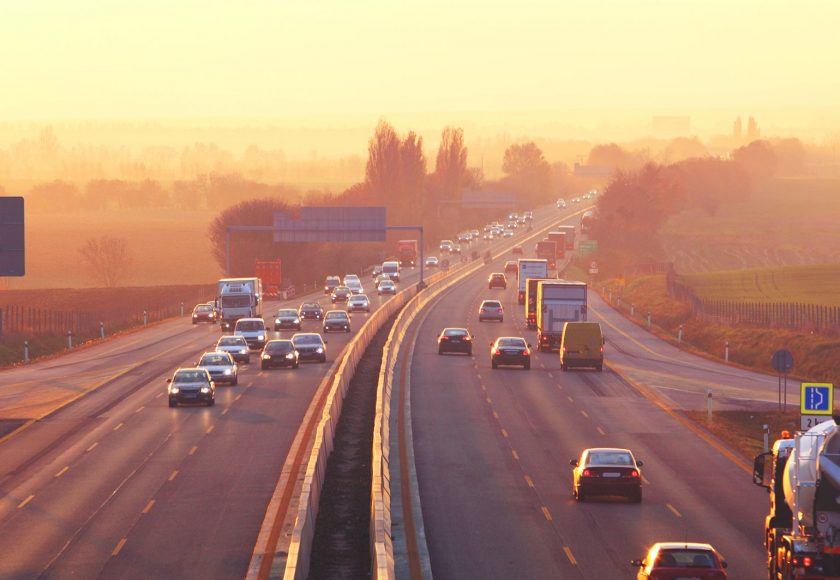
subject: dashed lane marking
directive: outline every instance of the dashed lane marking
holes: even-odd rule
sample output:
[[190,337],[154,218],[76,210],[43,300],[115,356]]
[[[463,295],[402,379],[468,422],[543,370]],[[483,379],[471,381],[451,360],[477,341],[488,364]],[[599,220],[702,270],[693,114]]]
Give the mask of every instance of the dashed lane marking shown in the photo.
[[649,486],[650,482],[643,474],[641,477],[643,483]]
[[173,481],[177,476],[179,472],[178,470],[174,470],[170,476],[169,475],[168,481]]
[[127,541],[127,538],[121,538],[116,546],[112,552],[111,556],[115,557],[119,554],[122,549]]
[[586,418],[589,418],[589,416],[585,410],[581,410],[581,414]]
[[239,394],[235,397],[235,401],[237,401],[241,399],[242,395],[241,393]]
[[35,495],[30,495],[20,503],[16,508],[21,509],[34,499]]
[[113,428],[113,431],[116,431],[120,429],[124,426],[124,423],[121,422]]
[[563,549],[566,555],[570,562],[573,566],[577,566],[577,562],[572,553],[570,548],[566,546],[565,545]]
[[155,503],[155,499],[151,499],[144,508],[141,513],[144,514],[148,514],[151,510]]
[[227,414],[229,411],[230,410],[229,407],[226,407],[222,412],[221,414],[222,416]]
[[215,426],[213,425],[212,425],[206,430],[206,434],[209,434],[214,430]]
[[95,442],[89,446],[86,450],[86,452],[90,452],[98,446],[98,442]]
[[513,458],[518,461],[519,460],[519,456],[516,450],[511,450]]
[[503,436],[503,437],[508,438],[509,436],[508,432],[503,428],[502,427],[501,432]]
[[554,378],[553,373],[549,372],[548,375],[549,378]]
[[524,474],[524,478],[527,484],[530,488],[534,488],[535,486],[533,481],[531,477],[526,474],[525,476]]
[[676,517],[681,518],[683,518],[681,514],[674,506],[669,503],[665,505]]
[[142,412],[145,408],[145,406],[142,406],[135,410],[135,414]]
[[58,472],[54,475],[55,479],[59,477],[69,470],[69,466],[65,466]]
[[188,455],[194,455],[198,448],[198,446],[193,446],[188,453]]
[[550,522],[554,520],[553,519],[550,512],[547,507],[543,506],[542,505],[541,510],[546,520]]
[[159,397],[163,396],[164,393],[160,393],[156,395],[155,398],[161,398]]
[[567,397],[570,402],[574,402],[574,400],[572,396],[567,396]]
[[595,429],[602,435],[606,435],[605,431],[599,426]]
[[498,420],[499,418],[499,416],[497,412],[496,411],[492,411],[494,412],[492,413],[494,417],[494,418]]

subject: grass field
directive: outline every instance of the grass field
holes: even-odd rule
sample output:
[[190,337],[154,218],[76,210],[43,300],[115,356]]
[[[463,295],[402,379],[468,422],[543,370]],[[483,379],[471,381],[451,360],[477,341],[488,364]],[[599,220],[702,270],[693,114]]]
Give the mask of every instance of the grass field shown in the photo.
[[840,306],[840,263],[830,265],[792,266],[773,268],[763,268],[701,274],[682,275],[678,279],[691,287],[700,298],[738,302],[786,302],[815,304],[829,306]]
[[26,212],[26,277],[0,279],[5,289],[92,287],[100,285],[81,265],[78,249],[89,237],[103,235],[126,238],[132,258],[131,274],[120,284],[127,286],[142,286],[213,283],[222,272],[211,256],[207,230],[217,211],[161,210],[131,210],[99,212],[55,213]]
[[714,413],[710,421],[705,411],[685,411],[684,414],[710,431],[716,436],[741,453],[745,459],[751,461],[755,456],[763,451],[764,425],[768,426],[768,443],[770,447],[775,440],[780,438],[782,430],[794,432],[800,428],[799,414],[798,410],[788,410],[780,412],[723,411]]
[[662,233],[663,244],[667,255],[673,260],[679,273],[711,272],[761,267],[772,267],[792,265],[840,263],[840,184],[840,179],[820,178],[778,178],[755,186],[749,201],[722,206],[714,216],[698,210],[684,212],[670,219]]

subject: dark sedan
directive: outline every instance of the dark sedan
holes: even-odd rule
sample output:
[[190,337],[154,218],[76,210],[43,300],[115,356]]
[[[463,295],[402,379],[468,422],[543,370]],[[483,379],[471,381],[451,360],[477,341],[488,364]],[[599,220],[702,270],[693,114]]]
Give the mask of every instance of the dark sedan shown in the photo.
[[323,324],[323,332],[326,333],[336,331],[346,332],[348,333],[351,331],[350,316],[347,312],[340,310],[330,310],[325,314]]
[[351,288],[344,286],[339,286],[334,289],[331,296],[331,302],[335,304],[336,303],[347,302],[352,294]]
[[301,320],[321,320],[323,316],[323,309],[320,304],[314,302],[310,303],[303,303],[299,308],[298,313]]
[[526,370],[530,369],[531,363],[531,358],[530,345],[523,338],[517,337],[499,337],[495,341],[490,343],[491,365],[494,370],[501,365],[512,365],[521,366]]
[[274,325],[274,330],[277,331],[284,329],[301,330],[301,320],[298,311],[294,309],[281,309],[275,314]]
[[290,338],[298,354],[299,361],[314,360],[320,362],[326,362],[326,343],[320,335],[316,333],[297,333]]
[[438,338],[438,354],[441,355],[448,352],[464,353],[468,355],[472,355],[472,337],[467,329],[461,328],[444,328]]
[[592,448],[583,450],[580,458],[571,460],[570,464],[574,467],[573,474],[573,494],[578,501],[583,501],[587,498],[595,495],[610,496],[625,496],[633,502],[638,503],[642,501],[641,476],[640,469],[642,462],[635,459],[630,450],[616,448]]
[[260,355],[261,363],[261,369],[265,370],[274,367],[284,367],[299,368],[299,355],[291,340],[280,339],[282,340],[271,340],[267,342]]
[[212,407],[215,403],[215,385],[207,369],[201,368],[180,368],[175,371],[173,378],[167,379],[167,387],[169,406],[174,407],[180,403],[201,403]]

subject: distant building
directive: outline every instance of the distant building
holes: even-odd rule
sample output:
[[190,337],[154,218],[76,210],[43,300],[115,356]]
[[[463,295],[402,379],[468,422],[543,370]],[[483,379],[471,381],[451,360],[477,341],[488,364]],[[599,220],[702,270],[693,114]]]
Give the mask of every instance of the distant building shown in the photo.
[[653,136],[657,138],[668,139],[672,139],[678,137],[686,137],[691,135],[690,117],[686,116],[654,116],[651,121],[651,128]]
[[737,140],[742,140],[742,123],[741,118],[742,117],[738,116],[733,125],[733,137]]
[[751,141],[755,140],[760,138],[760,131],[754,117],[750,116],[748,121],[747,134],[747,138]]

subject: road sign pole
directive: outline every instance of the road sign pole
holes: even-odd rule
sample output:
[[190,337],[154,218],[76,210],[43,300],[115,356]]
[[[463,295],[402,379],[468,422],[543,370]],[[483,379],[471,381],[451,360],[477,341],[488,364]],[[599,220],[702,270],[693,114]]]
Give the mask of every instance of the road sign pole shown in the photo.
[[779,410],[781,413],[782,407],[782,375],[780,374],[777,376],[778,380],[778,404]]

